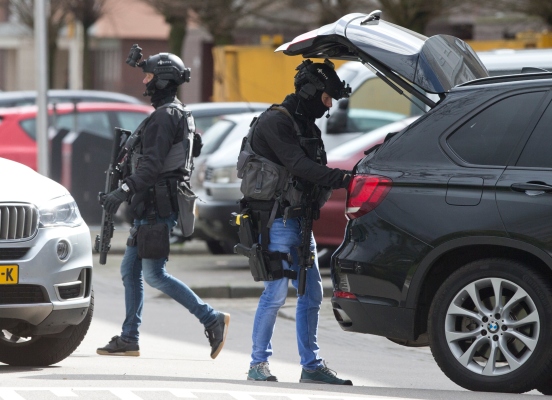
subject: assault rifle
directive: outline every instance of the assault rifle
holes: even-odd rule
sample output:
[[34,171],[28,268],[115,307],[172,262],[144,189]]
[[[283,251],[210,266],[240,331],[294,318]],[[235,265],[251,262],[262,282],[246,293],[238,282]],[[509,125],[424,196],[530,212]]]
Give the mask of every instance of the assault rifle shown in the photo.
[[305,293],[307,269],[313,266],[315,258],[315,254],[310,248],[312,234],[313,222],[314,219],[318,219],[319,212],[318,207],[318,203],[313,200],[317,186],[310,183],[304,185],[302,206],[303,210],[301,221],[301,243],[298,249],[299,261],[298,293],[301,297]]
[[[119,128],[115,128],[115,135],[112,148],[110,163],[106,172],[106,179],[104,195],[118,188],[119,182],[122,177],[122,167],[119,161],[126,152],[123,146],[132,132]],[[110,243],[113,236],[114,229],[114,216],[103,209],[101,221],[100,234],[96,236],[95,243],[95,250],[100,253],[100,257],[99,261],[101,265],[106,265],[107,254],[110,249]],[[103,199],[100,198],[100,205]]]

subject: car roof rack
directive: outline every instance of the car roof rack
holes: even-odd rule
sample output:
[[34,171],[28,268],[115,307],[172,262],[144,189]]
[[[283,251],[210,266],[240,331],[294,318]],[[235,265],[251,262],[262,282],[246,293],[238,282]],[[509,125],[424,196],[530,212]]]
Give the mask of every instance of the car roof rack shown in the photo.
[[490,77],[482,78],[463,83],[457,86],[458,87],[472,86],[488,84],[497,83],[515,82],[520,81],[535,80],[539,80],[552,79],[552,72],[541,72],[537,73],[515,74],[509,75],[505,75]]

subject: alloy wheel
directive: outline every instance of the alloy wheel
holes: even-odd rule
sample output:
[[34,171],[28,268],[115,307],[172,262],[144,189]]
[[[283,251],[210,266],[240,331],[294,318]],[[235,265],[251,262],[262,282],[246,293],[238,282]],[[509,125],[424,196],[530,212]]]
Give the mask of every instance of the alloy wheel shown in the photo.
[[538,311],[533,300],[522,287],[508,280],[496,277],[477,280],[467,285],[457,293],[447,310],[445,321],[445,337],[450,350],[459,363],[472,372],[486,376],[496,376],[514,371],[525,363],[534,351],[539,339],[540,319]]

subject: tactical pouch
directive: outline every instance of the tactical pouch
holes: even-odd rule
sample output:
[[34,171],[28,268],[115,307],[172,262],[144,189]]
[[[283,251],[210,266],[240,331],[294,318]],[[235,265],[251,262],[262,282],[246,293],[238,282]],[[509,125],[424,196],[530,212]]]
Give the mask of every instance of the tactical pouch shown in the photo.
[[135,226],[134,226],[130,229],[129,234],[129,238],[128,236],[126,245],[130,247],[136,247],[137,243],[137,238],[138,228]]
[[244,195],[244,196],[258,200],[270,200],[275,197],[279,179],[279,172],[277,168],[270,164],[257,159],[251,159],[246,165],[244,169],[241,184],[241,191]]
[[253,223],[249,214],[242,214],[240,219],[240,223],[238,233],[240,243],[249,248],[251,248],[257,241],[255,236],[259,236],[254,233]]
[[155,201],[157,209],[157,212],[160,218],[166,218],[170,215],[173,210],[172,208],[171,193],[170,188],[166,181],[162,181],[155,184]]
[[[237,164],[237,177],[241,179],[243,176],[245,169],[245,167],[249,161],[254,155],[254,154],[245,150],[241,150],[239,154]],[[247,140],[247,137],[243,138]]]
[[163,223],[158,223],[154,224],[149,224],[139,225],[137,236],[138,256],[143,259],[156,259],[167,258],[170,252],[169,233],[167,224]]
[[256,242],[251,248],[250,252],[249,263],[250,269],[253,277],[255,281],[269,281],[273,280],[272,274],[267,267],[261,245]]
[[[255,243],[246,254],[240,251],[237,252],[249,256],[249,266],[253,277],[255,281],[271,281],[281,279],[285,277],[292,279],[297,279],[297,272],[284,268],[281,260],[289,258],[287,254],[276,252],[267,252],[262,250],[262,246],[258,243]],[[240,247],[244,248],[244,246],[238,245]]]
[[280,252],[267,252],[262,250],[262,246],[258,243],[254,243],[250,248],[240,243],[235,246],[235,253],[243,255],[249,258],[249,265],[251,273],[255,281],[271,281],[281,279],[285,277],[292,279],[297,279],[297,273],[292,270],[286,269],[285,270],[281,260],[288,260],[288,255]]
[[177,196],[179,213],[178,222],[180,226],[182,233],[184,237],[188,237],[192,235],[194,231],[195,219],[195,204],[198,196],[189,188],[185,184],[178,187],[177,192]]

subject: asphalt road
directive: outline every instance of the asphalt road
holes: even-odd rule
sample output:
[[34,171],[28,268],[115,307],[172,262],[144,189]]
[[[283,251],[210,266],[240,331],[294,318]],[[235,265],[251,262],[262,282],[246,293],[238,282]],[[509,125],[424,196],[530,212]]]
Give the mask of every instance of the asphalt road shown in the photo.
[[[323,302],[319,333],[321,355],[340,377],[352,380],[355,386],[347,387],[298,383],[300,372],[294,329],[294,296],[290,296],[278,319],[273,340],[274,354],[270,361],[272,373],[278,376],[279,383],[247,382],[246,375],[249,363],[251,328],[257,302],[256,297],[212,297],[203,299],[215,308],[232,314],[226,346],[216,360],[210,360],[208,342],[198,321],[176,302],[147,287],[143,324],[141,328],[141,357],[109,357],[96,355],[95,348],[105,345],[113,335],[119,334],[124,312],[123,295],[118,270],[121,254],[109,254],[107,266],[100,266],[96,255],[94,280],[95,298],[95,313],[91,327],[84,341],[74,354],[55,366],[44,368],[16,368],[0,364],[0,400],[50,400],[64,398],[84,399],[169,400],[182,398],[251,400],[256,399],[276,400],[339,399],[492,399],[522,399],[541,394],[537,392],[521,395],[469,392],[452,383],[438,368],[428,348],[404,348],[380,337],[343,332],[334,320],[328,297]],[[257,284],[251,280],[245,260],[238,256],[210,256],[200,243],[189,243],[170,257],[168,270],[183,281],[192,281],[199,286],[210,280],[215,287],[223,284],[254,288]]]

